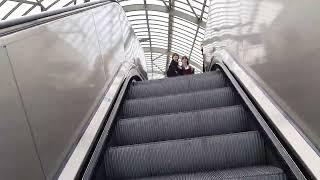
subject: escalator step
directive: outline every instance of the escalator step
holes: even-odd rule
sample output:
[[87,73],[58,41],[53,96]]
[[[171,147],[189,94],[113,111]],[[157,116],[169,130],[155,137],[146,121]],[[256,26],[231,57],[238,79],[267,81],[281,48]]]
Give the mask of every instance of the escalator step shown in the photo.
[[162,115],[150,116],[140,118],[120,119],[118,122],[113,133],[112,141],[115,146],[134,144],[176,139],[190,138],[204,136],[224,134],[246,131],[250,130],[250,125],[251,116],[246,112],[242,106],[231,106],[229,107],[223,107],[183,113]]
[[109,178],[133,178],[155,176],[160,176],[172,174],[192,173],[217,170],[222,169],[261,165],[265,164],[265,156],[264,143],[261,137],[257,131],[251,131],[239,133],[205,137],[189,139],[175,140],[160,142],[144,144],[115,147],[110,148],[106,151],[105,158],[105,163],[106,173]]
[[240,100],[238,96],[233,91],[229,86],[225,88],[220,88],[211,90],[201,91],[189,93],[183,93],[176,95],[171,95],[167,96],[137,99],[128,100],[123,103],[122,108],[119,113],[119,118],[126,118],[142,116],[147,116],[161,114],[187,111],[218,107],[235,105],[240,104]]
[[138,180],[193,180],[232,180],[230,179],[235,180],[235,179],[240,180],[286,180],[286,176],[283,171],[282,169],[276,167],[270,166],[256,166],[252,167],[249,167],[233,169],[222,170],[218,171],[202,172],[190,174],[181,174],[164,176],[154,177],[138,178]]
[[[170,80],[170,79],[156,83],[147,84],[131,86],[128,92],[127,98],[130,99],[138,98],[142,98],[156,96],[161,96],[165,95],[183,93],[209,89],[225,87],[228,85],[227,81],[222,74],[223,73],[216,73],[216,74],[208,76],[204,76],[203,78],[179,78],[179,80]],[[193,77],[195,76],[190,76]]]
[[133,86],[138,85],[148,85],[156,83],[160,83],[164,81],[172,81],[184,79],[193,78],[191,79],[197,78],[201,79],[207,76],[217,75],[218,74],[222,74],[222,72],[220,71],[209,71],[211,72],[207,72],[198,74],[188,75],[173,77],[161,79],[152,80],[138,81],[132,83]]

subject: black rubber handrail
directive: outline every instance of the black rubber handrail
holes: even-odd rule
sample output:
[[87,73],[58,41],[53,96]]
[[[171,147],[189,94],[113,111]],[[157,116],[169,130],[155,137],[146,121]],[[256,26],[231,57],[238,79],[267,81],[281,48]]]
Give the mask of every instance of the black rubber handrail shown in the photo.
[[95,175],[95,173],[99,167],[98,168],[99,161],[100,163],[103,159],[103,154],[105,150],[107,147],[107,143],[108,139],[110,136],[110,131],[116,119],[116,116],[118,112],[120,106],[124,99],[126,91],[127,91],[130,85],[133,80],[139,81],[145,79],[138,73],[140,73],[136,68],[135,71],[131,70],[130,69],[128,76],[120,83],[122,84],[117,91],[117,93],[116,97],[112,103],[113,104],[112,108],[106,117],[106,122],[98,140],[95,144],[94,148],[91,153],[92,154],[90,158],[88,158],[88,162],[84,165],[83,166],[84,169],[79,173],[77,177],[80,179],[84,180],[88,180],[92,179]]
[[[37,21],[46,18],[50,18],[50,16],[54,16],[60,14],[73,11],[84,8],[89,7],[95,5],[103,4],[113,2],[118,2],[115,0],[100,0],[98,1],[92,2],[76,5],[71,7],[67,7],[56,10],[43,12],[39,14],[28,16],[22,17],[15,19],[0,22],[0,30],[3,29],[19,25],[30,22],[35,21]],[[47,21],[49,20],[47,19],[46,19]]]
[[274,147],[279,154],[287,165],[289,169],[297,179],[302,180],[306,180],[307,178],[305,177],[306,173],[302,173],[300,168],[302,167],[304,169],[301,165],[299,161],[293,161],[292,156],[283,145],[278,137],[266,121],[257,108],[259,106],[252,102],[252,101],[247,94],[247,89],[241,86],[240,85],[234,76],[229,70],[227,66],[221,62],[218,62],[213,64],[211,68],[214,69],[220,69],[227,77],[231,82],[231,83],[240,96],[243,101],[246,105],[252,114],[257,120],[265,134],[269,139],[272,143]]

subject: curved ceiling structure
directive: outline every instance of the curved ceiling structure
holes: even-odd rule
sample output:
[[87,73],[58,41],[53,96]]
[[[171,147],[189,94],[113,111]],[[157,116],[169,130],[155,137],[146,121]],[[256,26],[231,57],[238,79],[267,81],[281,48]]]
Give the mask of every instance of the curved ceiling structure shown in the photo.
[[145,53],[147,64],[149,77],[158,78],[162,77],[166,70],[170,61],[170,55],[175,52],[182,56],[184,55],[190,57],[190,64],[195,67],[196,72],[202,71],[202,62],[201,43],[204,37],[204,32],[208,14],[208,0],[122,0],[120,3],[125,11],[128,18],[131,23],[134,30],[140,41]]
[[[190,63],[198,73],[202,70],[202,55],[200,46],[203,39],[208,13],[208,0],[119,0],[120,5],[122,6],[144,50],[147,62],[148,74],[150,78],[161,78],[165,73],[170,61],[170,55],[175,52],[182,56],[184,55],[190,57]],[[37,14],[43,11],[53,10],[87,2],[91,0],[2,0],[0,3],[0,19],[5,20],[27,15]]]

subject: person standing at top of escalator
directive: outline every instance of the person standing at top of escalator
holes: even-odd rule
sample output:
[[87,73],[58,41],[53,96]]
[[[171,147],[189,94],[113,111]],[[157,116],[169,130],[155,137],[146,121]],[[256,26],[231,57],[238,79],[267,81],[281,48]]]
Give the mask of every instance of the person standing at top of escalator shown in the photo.
[[194,74],[194,68],[189,65],[189,60],[187,56],[183,56],[181,59],[182,63],[181,66],[177,67],[180,69],[181,69],[183,75]]
[[179,56],[177,53],[173,53],[171,62],[170,63],[169,67],[167,71],[167,77],[173,77],[177,76],[182,75],[182,69],[180,68],[178,68]]

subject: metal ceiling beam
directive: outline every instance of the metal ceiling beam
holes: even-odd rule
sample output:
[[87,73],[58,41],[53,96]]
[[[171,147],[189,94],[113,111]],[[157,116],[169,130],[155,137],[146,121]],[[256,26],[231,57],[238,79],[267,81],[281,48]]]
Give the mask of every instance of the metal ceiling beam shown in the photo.
[[64,5],[63,7],[66,7],[73,3],[74,3],[75,6],[76,4],[76,0],[71,0],[71,1]]
[[[146,0],[144,0],[144,9],[146,14],[147,26],[149,39],[149,43],[151,54],[151,60],[153,59],[153,55],[151,49],[152,48],[151,37],[149,22],[148,12],[147,8],[147,4]],[[153,71],[153,62],[151,65],[152,73]]]
[[[191,56],[191,55],[193,51],[196,39],[197,38],[200,26],[199,24],[198,24],[196,32],[192,45],[189,56],[189,60]],[[201,14],[199,18],[199,22],[202,20],[206,5],[207,0],[204,0],[202,8]]]
[[45,10],[47,11],[49,9],[61,0],[57,0],[55,1],[48,6]]
[[162,54],[160,55],[154,59],[151,60],[154,61],[158,59],[164,55],[165,54]]
[[39,5],[41,10],[41,12],[45,11],[45,7],[40,3],[44,1],[45,0],[35,0],[37,1],[37,5]]
[[165,71],[164,71],[158,66],[153,62],[151,63],[156,66],[162,73],[163,74],[165,74]]
[[[29,1],[25,1],[22,3],[26,4],[37,5],[37,3],[35,2]],[[21,2],[21,0],[11,0],[9,1],[17,2]],[[2,5],[0,2],[0,7]],[[7,0],[2,1],[4,2]]]
[[10,15],[24,3],[24,1],[20,1],[17,5],[6,14],[2,19],[3,20],[7,19]]
[[143,48],[144,52],[151,52],[151,51],[156,53],[167,54],[167,49],[155,47],[152,47],[151,49],[147,47],[145,47]]
[[199,18],[194,9],[189,0],[187,0],[187,2],[195,16],[195,17],[199,19]]
[[40,12],[45,11],[45,7],[40,3],[44,0],[35,0],[37,1],[36,4],[35,4],[25,12],[22,16],[24,16],[31,12],[32,10],[38,6],[39,6],[41,10],[42,11]]
[[4,0],[0,3],[0,7],[4,4],[7,0]]
[[[175,16],[179,17],[195,24],[197,24],[201,27],[205,28],[206,23],[202,20],[200,20],[196,17],[190,15],[180,11],[172,9],[172,15]],[[142,4],[136,4],[132,5],[122,6],[123,8],[126,12],[137,11],[141,11],[145,10],[144,5]],[[157,11],[165,13],[168,13],[167,9],[165,6],[150,4],[147,6],[147,10],[150,11]]]
[[167,8],[168,10],[169,8],[169,7],[164,0],[161,0]]
[[176,0],[169,0],[169,12],[168,29],[168,39],[167,50],[167,54],[166,67],[165,71],[167,71],[169,65],[170,59],[170,55],[172,43],[172,32],[173,20],[174,14],[173,16],[174,6],[174,1]]

